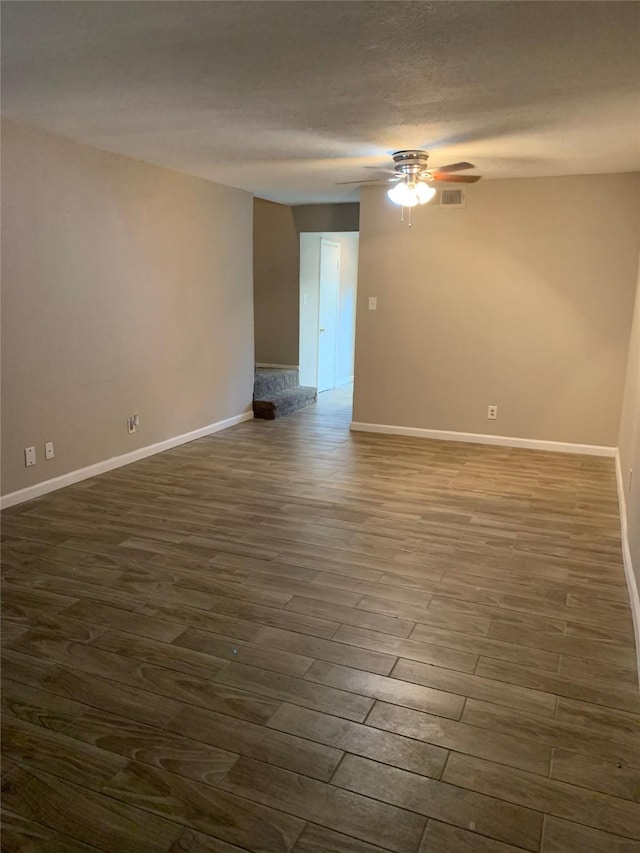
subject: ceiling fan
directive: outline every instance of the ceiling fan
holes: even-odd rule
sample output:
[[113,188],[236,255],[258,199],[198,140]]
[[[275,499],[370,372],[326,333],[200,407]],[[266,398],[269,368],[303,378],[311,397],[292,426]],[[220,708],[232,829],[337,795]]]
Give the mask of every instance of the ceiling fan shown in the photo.
[[[432,169],[428,168],[428,151],[413,149],[393,152],[394,170],[380,170],[393,176],[386,181],[395,185],[387,191],[391,200],[405,207],[410,207],[428,202],[435,194],[435,189],[427,184],[437,182],[474,183],[481,179],[481,175],[457,175],[453,173],[475,168],[473,164],[466,162],[455,163]],[[342,184],[380,183],[380,178],[361,181],[338,182]]]

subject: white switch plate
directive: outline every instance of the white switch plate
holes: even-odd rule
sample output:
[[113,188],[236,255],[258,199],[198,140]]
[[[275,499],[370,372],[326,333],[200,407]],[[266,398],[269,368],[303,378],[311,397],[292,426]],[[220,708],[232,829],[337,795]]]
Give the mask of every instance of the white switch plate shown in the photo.
[[35,446],[24,448],[25,460],[25,466],[28,467],[34,466],[36,463],[36,451]]
[[53,441],[49,441],[44,444],[45,450],[45,459],[48,460],[54,458],[54,445]]
[[369,297],[368,304],[368,309],[371,310],[377,310],[377,297]]
[[488,408],[487,415],[487,419],[497,419],[497,405],[489,405]]

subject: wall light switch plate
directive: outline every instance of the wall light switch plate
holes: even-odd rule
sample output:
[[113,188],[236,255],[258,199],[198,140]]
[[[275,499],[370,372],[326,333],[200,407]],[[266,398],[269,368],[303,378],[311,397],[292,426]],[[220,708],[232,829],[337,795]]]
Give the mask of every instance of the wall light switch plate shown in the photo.
[[369,297],[368,302],[368,309],[371,310],[377,310],[377,297]]
[[53,441],[49,441],[44,444],[45,452],[45,459],[48,460],[54,458],[54,445]]
[[25,466],[28,467],[34,466],[36,463],[36,451],[35,446],[24,448],[25,462]]

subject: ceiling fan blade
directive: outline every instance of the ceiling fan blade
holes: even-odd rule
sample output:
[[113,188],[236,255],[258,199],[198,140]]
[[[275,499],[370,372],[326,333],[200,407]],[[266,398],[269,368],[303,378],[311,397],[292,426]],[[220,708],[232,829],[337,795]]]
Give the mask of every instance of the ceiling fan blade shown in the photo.
[[340,182],[336,182],[336,185],[357,185],[365,183],[386,183],[386,179],[382,178],[378,179],[369,179],[352,181]]
[[466,162],[460,162],[456,163],[447,165],[441,167],[437,167],[435,171],[442,173],[446,173],[470,169],[476,168],[473,164]]
[[431,181],[446,182],[469,183],[474,183],[481,179],[481,176],[473,175],[464,176],[458,175],[442,174],[438,172],[434,172],[428,180]]
[[336,185],[356,184],[373,183],[385,184],[386,183],[394,183],[402,179],[403,175],[396,173],[392,173],[394,177],[388,178],[383,177],[371,179],[367,179],[356,181],[340,182],[336,182]]

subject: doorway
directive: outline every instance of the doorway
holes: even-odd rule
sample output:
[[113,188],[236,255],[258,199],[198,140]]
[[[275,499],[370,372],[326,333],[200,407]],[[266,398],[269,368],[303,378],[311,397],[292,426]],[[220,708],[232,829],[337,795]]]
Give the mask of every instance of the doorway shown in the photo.
[[353,380],[355,333],[355,317],[359,236],[357,232],[325,232],[321,233],[301,233],[300,241],[300,384],[318,387],[318,393],[349,385]]
[[341,245],[323,238],[320,242],[319,287],[318,367],[317,388],[319,393],[336,387],[337,351]]

